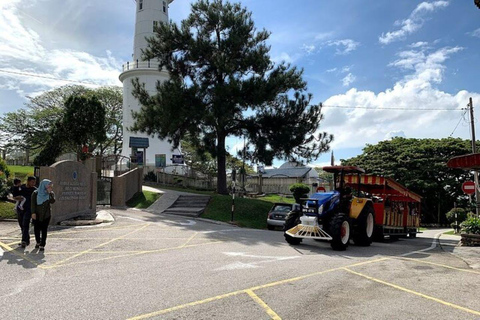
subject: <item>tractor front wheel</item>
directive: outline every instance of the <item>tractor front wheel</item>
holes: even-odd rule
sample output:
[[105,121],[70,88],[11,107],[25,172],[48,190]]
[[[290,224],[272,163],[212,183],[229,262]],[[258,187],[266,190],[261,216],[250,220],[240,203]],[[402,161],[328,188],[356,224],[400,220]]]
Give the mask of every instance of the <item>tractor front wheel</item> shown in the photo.
[[330,223],[330,230],[332,239],[331,242],[331,246],[333,250],[342,251],[346,250],[349,244],[351,227],[349,219],[346,213],[339,213],[333,217]]
[[375,223],[374,215],[374,211],[372,207],[369,206],[365,208],[365,210],[357,219],[357,223],[354,234],[354,241],[356,245],[363,246],[369,246],[372,242],[373,235]]
[[284,228],[284,236],[287,242],[292,245],[299,245],[302,241],[302,239],[293,237],[287,234],[286,231],[300,224],[300,212],[290,212],[287,216],[285,221]]

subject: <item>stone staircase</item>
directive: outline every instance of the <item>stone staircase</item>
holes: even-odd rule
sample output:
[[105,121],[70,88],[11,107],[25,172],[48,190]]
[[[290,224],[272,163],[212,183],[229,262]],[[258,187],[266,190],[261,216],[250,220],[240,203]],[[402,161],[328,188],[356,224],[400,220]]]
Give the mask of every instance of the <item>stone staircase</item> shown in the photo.
[[204,211],[210,199],[210,196],[194,195],[180,195],[176,201],[170,207],[163,211],[163,213],[168,214],[172,214],[186,216],[197,217],[201,215]]

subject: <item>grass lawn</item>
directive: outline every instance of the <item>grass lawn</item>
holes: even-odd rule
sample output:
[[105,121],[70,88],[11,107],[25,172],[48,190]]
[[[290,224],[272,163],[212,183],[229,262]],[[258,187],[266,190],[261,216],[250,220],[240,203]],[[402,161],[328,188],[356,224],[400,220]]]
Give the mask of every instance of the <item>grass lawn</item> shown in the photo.
[[0,220],[5,219],[16,219],[16,214],[13,210],[15,204],[10,202],[4,201],[0,201]]
[[134,197],[127,202],[127,206],[140,209],[148,208],[151,205],[161,196],[161,194],[154,192],[147,191],[143,191],[138,193],[134,195]]
[[443,234],[450,235],[456,235],[460,236],[460,234],[459,233],[455,233],[455,231],[453,230],[446,232]]
[[[266,229],[266,224],[267,214],[273,204],[270,202],[254,199],[244,198],[235,198],[235,206],[234,219],[233,223],[239,226],[244,227],[260,229]],[[205,212],[200,217],[219,221],[230,222],[231,220],[232,197],[228,195],[220,195],[214,194]]]
[[33,176],[34,172],[34,167],[32,166],[8,166],[11,176],[11,178],[19,178],[24,183],[26,182],[26,178],[29,176]]
[[266,201],[274,203],[288,203],[292,204],[295,203],[295,200],[292,195],[292,197],[288,197],[288,198],[282,195],[272,194],[270,194],[263,197],[259,197],[255,199]]
[[[267,215],[273,204],[271,203],[278,202],[294,203],[294,199],[276,195],[268,195],[268,196],[256,198],[235,198],[235,206],[234,219],[233,223],[239,226],[258,229],[266,229],[266,223]],[[167,189],[192,193],[210,195],[211,199],[205,211],[200,217],[218,221],[231,222],[232,195],[220,195],[210,191],[202,191],[180,188],[168,187],[160,186],[152,184],[151,186],[155,187],[157,186],[162,189]]]

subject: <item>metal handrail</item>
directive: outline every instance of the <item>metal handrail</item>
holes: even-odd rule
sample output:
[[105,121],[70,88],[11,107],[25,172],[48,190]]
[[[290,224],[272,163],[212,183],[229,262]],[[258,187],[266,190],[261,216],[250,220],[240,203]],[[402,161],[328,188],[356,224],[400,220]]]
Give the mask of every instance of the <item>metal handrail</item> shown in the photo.
[[123,72],[130,70],[139,69],[159,69],[159,63],[160,62],[147,60],[148,61],[139,61],[138,59],[135,61],[129,61],[122,65]]

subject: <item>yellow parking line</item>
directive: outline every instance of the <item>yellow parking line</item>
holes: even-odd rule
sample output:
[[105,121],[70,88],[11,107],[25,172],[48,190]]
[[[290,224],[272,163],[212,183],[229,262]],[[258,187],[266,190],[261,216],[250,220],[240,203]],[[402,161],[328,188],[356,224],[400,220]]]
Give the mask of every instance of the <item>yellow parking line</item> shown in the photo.
[[124,235],[110,240],[95,247],[78,253],[70,257],[60,261],[51,266],[46,267],[46,268],[50,268],[63,264],[68,261],[92,251],[95,249],[102,247],[117,240],[122,238],[139,231],[147,227],[150,224],[146,224],[141,227],[130,232]]
[[[97,259],[88,260],[69,263],[65,263],[59,264],[57,263],[53,265],[42,267],[45,269],[51,269],[66,266],[89,263],[92,262],[96,262],[118,258],[126,257],[145,254],[154,253],[158,253],[166,251],[169,251],[182,248],[180,245],[176,247],[168,248],[152,250],[139,251],[137,252],[119,255],[108,257]],[[188,248],[192,247],[203,246],[213,244],[221,243],[224,241],[214,241],[214,242],[199,244],[188,245],[183,248]],[[93,252],[83,252],[85,254],[89,254]]]
[[202,300],[197,301],[184,304],[169,308],[150,313],[130,318],[127,320],[136,320],[145,319],[164,314],[178,310],[188,307],[194,306],[207,303],[218,300],[244,293],[246,291],[244,290],[238,290],[240,291],[231,292],[226,294],[220,295]]
[[[133,320],[144,319],[149,318],[181,309],[188,307],[223,299],[229,297],[237,295],[243,293],[248,293],[248,291],[254,291],[283,284],[294,282],[315,276],[331,272],[342,270],[343,267],[334,268],[313,273],[283,280],[277,281],[270,283],[236,291],[212,297],[205,299],[192,302],[157,311],[145,314],[130,318],[127,320]],[[379,259],[371,260],[350,265],[347,267],[350,267],[378,262],[391,259],[389,258],[381,258]]]
[[346,267],[342,268],[346,271],[356,275],[381,284],[392,287],[399,290],[412,294],[422,297],[426,299],[431,300],[444,305],[470,313],[476,315],[480,315],[480,312],[475,310],[470,309],[451,303],[442,300],[437,298],[420,293],[400,286],[391,283],[378,279],[362,274],[349,269]]
[[184,244],[179,247],[179,248],[183,248],[188,245],[188,244],[192,239],[193,241],[193,239],[198,233],[199,232],[195,232],[194,235],[191,236]]
[[245,290],[246,293],[258,304],[262,307],[271,318],[272,319],[277,320],[281,320],[281,318],[262,300],[251,290]]
[[436,263],[427,261],[423,261],[419,259],[410,258],[400,257],[402,258],[398,258],[398,259],[410,261],[419,262],[421,263],[433,265],[441,267],[455,270],[463,272],[473,273],[476,274],[480,274],[480,272],[478,271],[473,270],[469,269],[464,269],[450,266]]
[[21,254],[7,244],[0,242],[0,247],[2,247],[6,249],[8,253],[10,253],[18,257],[27,261],[40,268],[45,268],[42,266],[40,266],[38,262],[29,258],[27,255],[23,254]]

